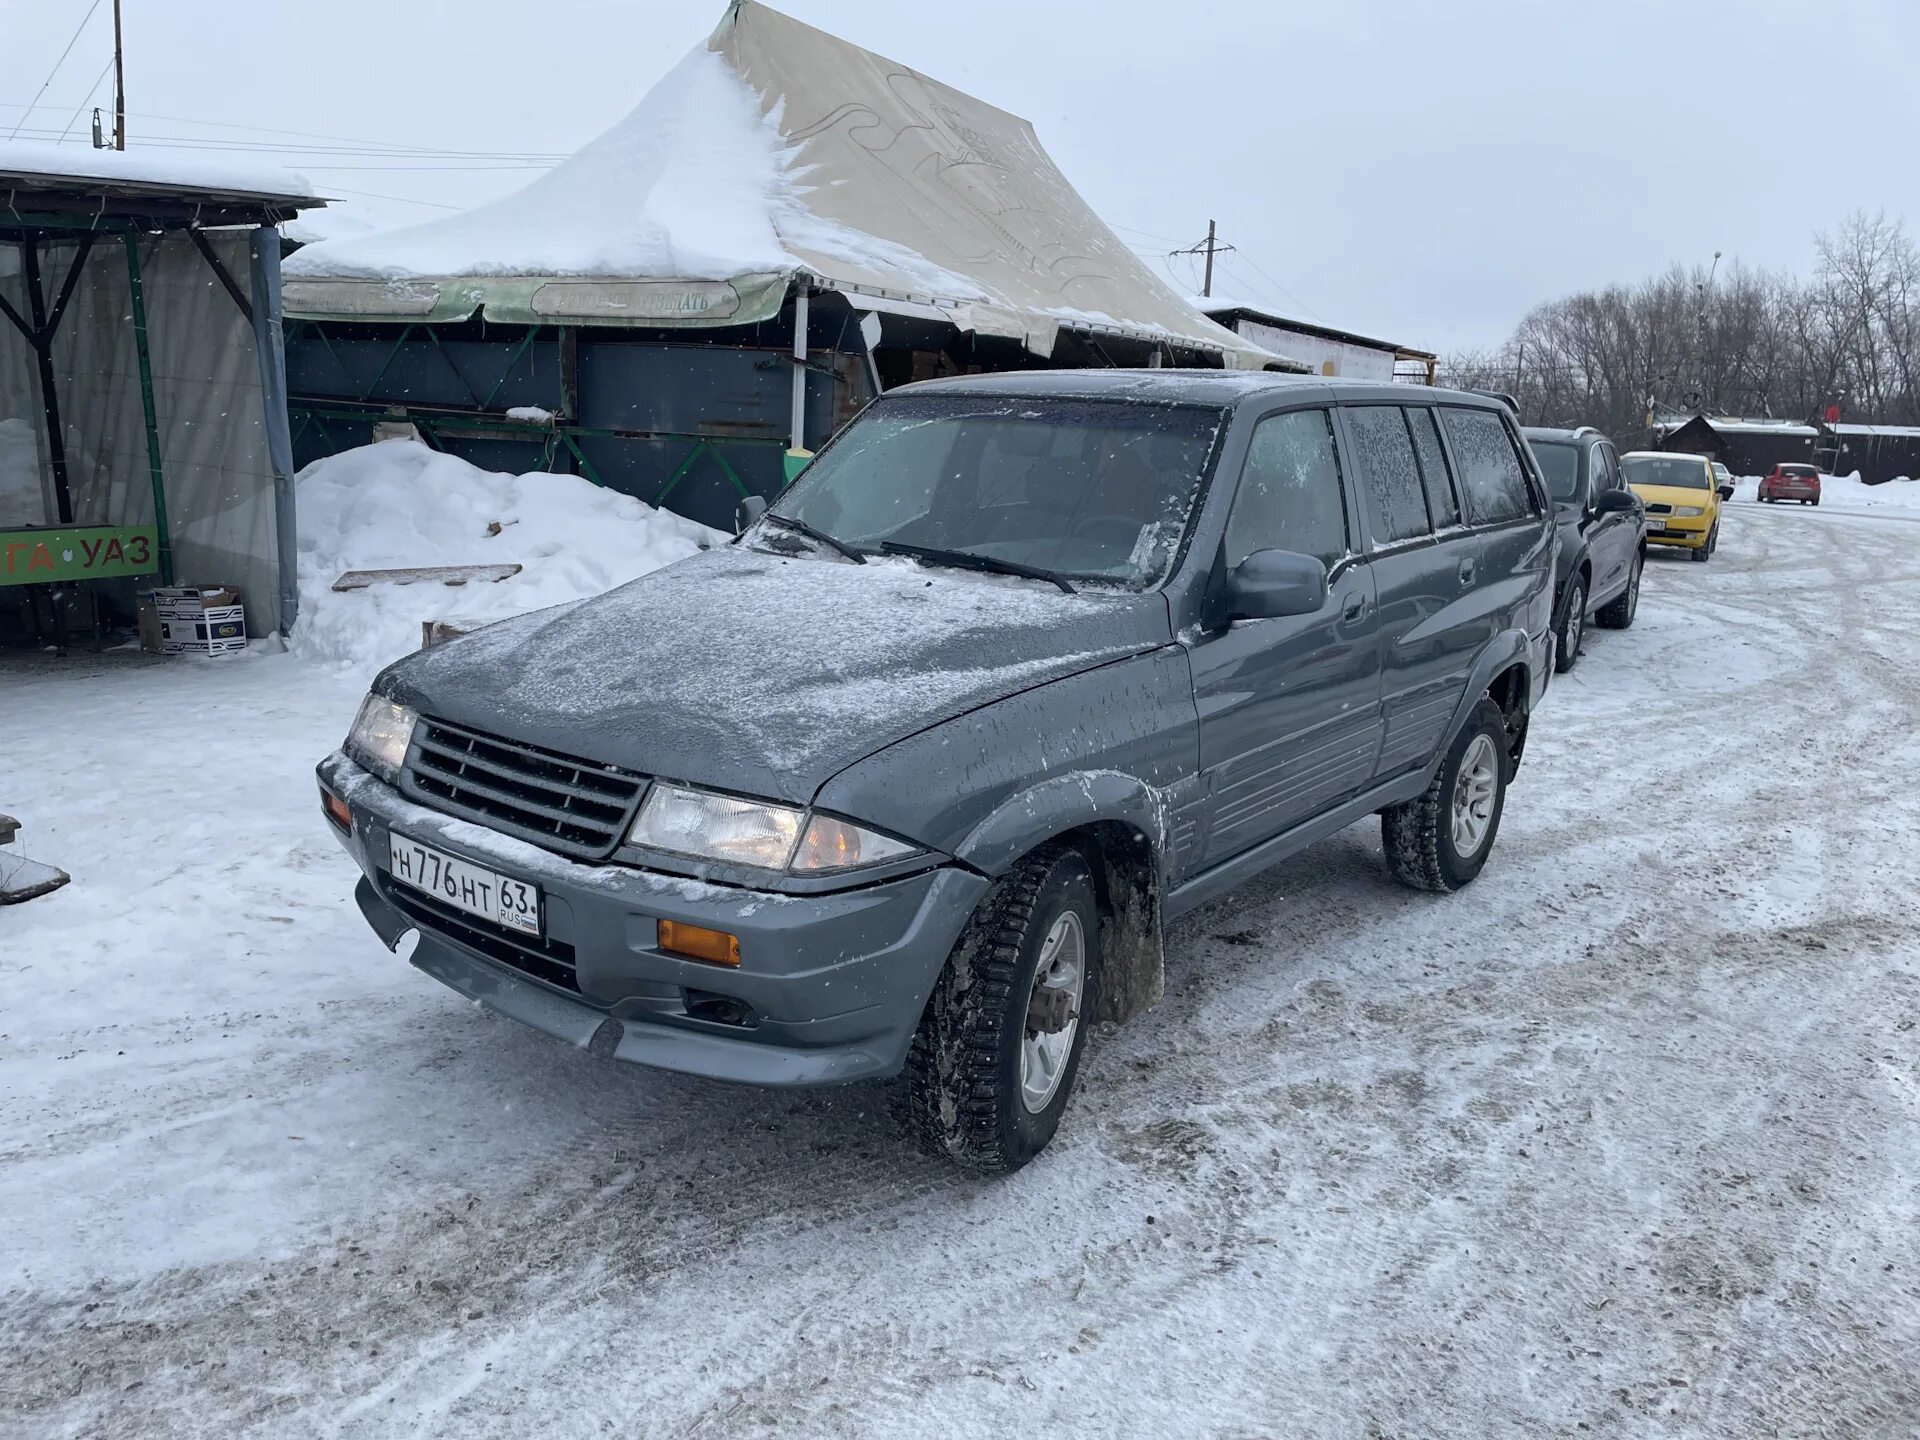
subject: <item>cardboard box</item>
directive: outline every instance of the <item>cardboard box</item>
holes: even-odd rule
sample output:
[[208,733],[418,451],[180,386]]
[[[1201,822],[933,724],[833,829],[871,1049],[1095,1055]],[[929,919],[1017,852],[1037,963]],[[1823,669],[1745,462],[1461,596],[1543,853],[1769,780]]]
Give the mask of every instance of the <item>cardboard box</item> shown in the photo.
[[217,586],[160,587],[139,596],[139,630],[142,649],[150,653],[221,655],[245,649],[247,638],[241,593],[233,587]]

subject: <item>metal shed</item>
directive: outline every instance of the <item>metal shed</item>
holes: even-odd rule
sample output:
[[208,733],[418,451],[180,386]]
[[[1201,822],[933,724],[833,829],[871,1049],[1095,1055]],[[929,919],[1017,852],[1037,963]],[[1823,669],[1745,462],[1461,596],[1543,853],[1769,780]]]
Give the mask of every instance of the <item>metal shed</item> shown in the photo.
[[1818,463],[1829,473],[1846,474],[1857,470],[1866,484],[1878,484],[1901,478],[1920,479],[1920,427],[1837,422],[1823,424]]
[[0,527],[152,527],[153,552],[143,571],[123,566],[110,597],[129,613],[134,584],[230,584],[242,588],[255,634],[287,629],[294,617],[296,547],[282,345],[278,223],[319,202],[299,176],[216,163],[152,159],[138,153],[0,143]]

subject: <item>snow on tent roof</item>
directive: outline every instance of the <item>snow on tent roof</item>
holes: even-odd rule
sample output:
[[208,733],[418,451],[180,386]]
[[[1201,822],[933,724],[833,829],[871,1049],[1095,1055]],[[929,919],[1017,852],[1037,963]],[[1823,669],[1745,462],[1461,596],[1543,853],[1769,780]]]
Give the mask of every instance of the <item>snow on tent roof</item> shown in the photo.
[[79,181],[218,193],[222,195],[285,199],[311,199],[315,193],[305,177],[277,166],[233,159],[223,155],[180,155],[143,150],[118,151],[81,146],[0,141],[0,176],[50,182]]
[[382,234],[322,241],[285,262],[287,312],[310,318],[462,320],[480,309],[499,322],[700,325],[755,323],[777,314],[793,276],[803,273],[862,307],[940,318],[965,329],[1014,338],[1047,355],[1061,324],[1227,353],[1228,363],[1255,369],[1273,357],[1203,317],[1154,274],[1096,216],[1043,150],[1029,122],[750,0],[734,0],[712,37],[693,50],[617,125],[520,191],[462,214]]

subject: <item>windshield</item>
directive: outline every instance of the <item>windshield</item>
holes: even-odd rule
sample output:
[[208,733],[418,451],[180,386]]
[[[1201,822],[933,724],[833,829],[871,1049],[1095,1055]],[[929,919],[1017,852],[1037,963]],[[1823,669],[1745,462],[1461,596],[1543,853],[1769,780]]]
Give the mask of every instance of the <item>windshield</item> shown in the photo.
[[1620,462],[1628,485],[1637,485],[1706,490],[1712,488],[1706,466],[1699,458],[1687,456],[1644,456],[1628,455]]
[[1577,496],[1579,459],[1578,448],[1574,445],[1549,442],[1533,441],[1531,445],[1552,498],[1557,501],[1571,501]]
[[1067,577],[1143,587],[1160,580],[1176,551],[1201,486],[1206,461],[1225,414],[1220,409],[1127,402],[945,394],[881,399],[817,458],[771,508],[771,514],[797,520],[861,552],[880,552],[883,543],[970,554]]

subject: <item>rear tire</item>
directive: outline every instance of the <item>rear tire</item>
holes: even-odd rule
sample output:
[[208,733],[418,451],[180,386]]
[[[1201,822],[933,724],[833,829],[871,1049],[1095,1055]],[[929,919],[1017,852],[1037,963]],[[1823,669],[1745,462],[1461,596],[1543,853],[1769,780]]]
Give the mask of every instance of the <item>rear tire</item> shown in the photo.
[[1556,637],[1555,673],[1562,674],[1569,672],[1577,663],[1584,635],[1587,592],[1584,580],[1577,576],[1570,582],[1562,623]]
[[[1413,888],[1442,893],[1458,890],[1477,877],[1491,852],[1502,815],[1510,770],[1504,714],[1490,698],[1481,698],[1422,796],[1381,811],[1383,844],[1390,869],[1398,880]],[[1473,819],[1465,828],[1460,822],[1463,807]]]
[[[967,923],[930,997],[907,1055],[905,1085],[910,1124],[927,1149],[981,1175],[1010,1173],[1029,1162],[1052,1138],[1071,1095],[1098,997],[1100,920],[1091,871],[1079,851],[1049,847],[1028,856],[993,886]],[[1050,956],[1048,970],[1059,989],[1074,943],[1078,947],[1079,995],[1065,1044],[1028,1026],[1041,960]],[[1052,1069],[1032,1059],[1031,1042],[1048,1039],[1058,1060]],[[1050,1076],[1051,1089],[1035,1094]]]
[[1621,594],[1596,613],[1595,620],[1602,627],[1619,630],[1630,628],[1635,618],[1644,565],[1644,557],[1636,555],[1631,568],[1628,584]]

